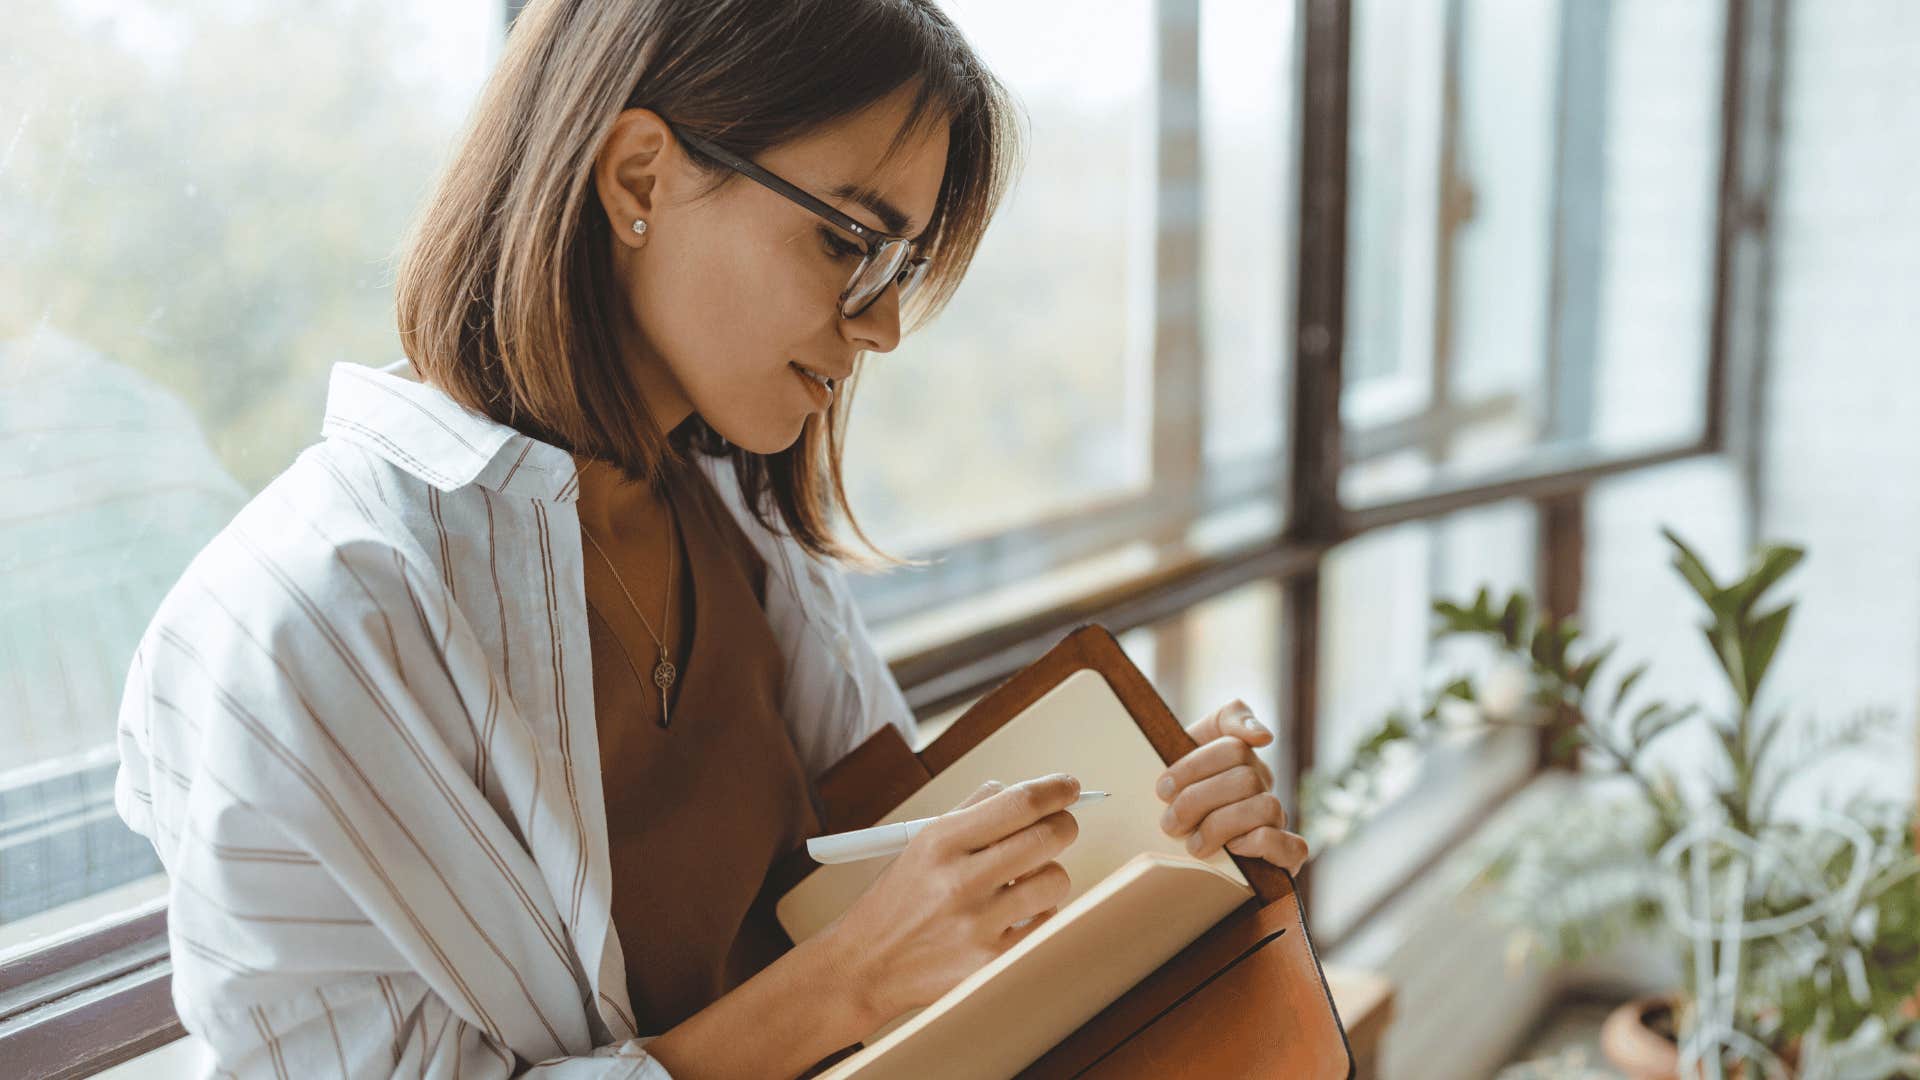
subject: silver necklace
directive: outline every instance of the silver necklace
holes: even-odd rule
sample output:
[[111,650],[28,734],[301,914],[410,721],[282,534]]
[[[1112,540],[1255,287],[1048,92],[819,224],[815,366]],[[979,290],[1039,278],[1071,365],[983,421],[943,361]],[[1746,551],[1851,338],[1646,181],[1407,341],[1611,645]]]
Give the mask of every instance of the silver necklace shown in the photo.
[[[669,727],[667,699],[668,691],[676,677],[677,671],[661,638],[648,623],[610,558],[586,526],[584,519],[581,523],[582,531],[609,568],[619,586],[659,649],[659,658],[652,674],[653,681],[660,691],[661,701],[661,728]],[[667,619],[671,612],[671,595],[675,564],[675,529],[669,526],[669,548],[667,596],[663,618],[663,626],[667,625]]]

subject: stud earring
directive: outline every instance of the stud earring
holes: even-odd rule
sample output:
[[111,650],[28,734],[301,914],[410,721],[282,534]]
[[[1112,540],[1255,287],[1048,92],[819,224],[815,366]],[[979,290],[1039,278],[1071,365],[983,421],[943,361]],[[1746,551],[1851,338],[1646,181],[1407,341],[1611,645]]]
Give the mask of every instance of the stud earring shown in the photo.
[[635,219],[632,224],[632,231],[636,234],[644,235],[648,228],[648,223],[643,219]]

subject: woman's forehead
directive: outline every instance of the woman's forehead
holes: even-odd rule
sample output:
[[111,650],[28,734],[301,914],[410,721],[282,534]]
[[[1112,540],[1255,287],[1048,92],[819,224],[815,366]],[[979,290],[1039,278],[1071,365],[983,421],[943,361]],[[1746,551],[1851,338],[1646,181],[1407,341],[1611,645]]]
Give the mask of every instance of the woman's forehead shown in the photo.
[[948,142],[947,125],[923,123],[888,159],[887,152],[906,119],[906,106],[886,100],[784,143],[762,159],[767,167],[830,202],[863,206],[888,233],[918,234],[932,213],[945,172]]

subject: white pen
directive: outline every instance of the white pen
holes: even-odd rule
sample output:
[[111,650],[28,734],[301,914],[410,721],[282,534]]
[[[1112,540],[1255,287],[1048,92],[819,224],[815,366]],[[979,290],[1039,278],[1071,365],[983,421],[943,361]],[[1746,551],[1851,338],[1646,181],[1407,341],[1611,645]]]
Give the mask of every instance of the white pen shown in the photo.
[[[811,838],[806,842],[809,855],[817,862],[822,864],[850,862],[896,854],[904,849],[917,833],[944,815],[940,815]],[[1095,790],[1082,792],[1067,809],[1073,809],[1108,796],[1108,792]]]

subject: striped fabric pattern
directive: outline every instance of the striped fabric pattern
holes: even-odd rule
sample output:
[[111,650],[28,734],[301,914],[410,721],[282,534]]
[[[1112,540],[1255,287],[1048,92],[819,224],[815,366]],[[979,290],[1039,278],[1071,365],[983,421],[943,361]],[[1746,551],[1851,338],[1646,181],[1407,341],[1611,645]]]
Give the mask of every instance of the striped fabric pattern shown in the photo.
[[[669,1077],[631,1020],[624,955],[612,929],[607,834],[598,758],[573,459],[567,451],[470,412],[415,378],[404,360],[380,369],[342,362],[332,368],[322,441],[306,449],[196,556],[161,603],[133,656],[119,714],[116,808],[131,827],[151,840],[168,872],[174,1001],[185,1028],[209,1046],[216,1075],[275,1077]],[[914,739],[914,719],[836,567],[818,560],[747,513],[726,460],[697,459],[768,565],[767,614],[788,666],[781,714],[812,777],[886,723]]]

